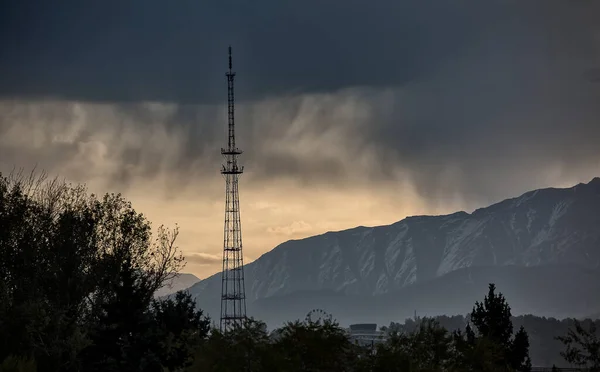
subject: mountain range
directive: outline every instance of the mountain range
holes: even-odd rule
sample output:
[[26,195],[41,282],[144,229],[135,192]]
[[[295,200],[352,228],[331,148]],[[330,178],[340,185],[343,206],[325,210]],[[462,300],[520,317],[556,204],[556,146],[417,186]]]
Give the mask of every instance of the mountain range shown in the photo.
[[176,276],[170,280],[164,285],[156,291],[155,296],[160,297],[167,296],[181,290],[184,290],[192,286],[201,280],[193,274],[185,273],[181,273]]
[[[413,315],[464,314],[471,310],[475,301],[484,299],[488,283],[493,282],[506,297],[515,314],[531,313],[537,315],[560,317],[577,317],[597,313],[600,306],[600,177],[589,182],[565,189],[551,188],[535,190],[469,213],[461,212],[440,216],[413,216],[387,226],[361,227],[285,242],[245,266],[246,290],[248,314],[275,326],[286,320],[302,319],[310,309],[321,308],[343,323],[358,322],[376,322],[382,324],[402,320]],[[220,295],[220,274],[216,274],[189,287],[199,306],[215,319],[219,317]]]

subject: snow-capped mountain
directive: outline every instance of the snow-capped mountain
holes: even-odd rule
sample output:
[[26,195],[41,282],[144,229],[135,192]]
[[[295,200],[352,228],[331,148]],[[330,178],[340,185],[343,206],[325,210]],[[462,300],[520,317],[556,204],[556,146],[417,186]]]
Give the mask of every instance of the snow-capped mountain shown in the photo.
[[[427,282],[462,268],[493,266],[512,266],[525,267],[547,265],[575,265],[590,269],[600,269],[600,177],[590,182],[565,189],[552,188],[536,190],[469,213],[461,212],[443,216],[421,216],[409,217],[392,225],[375,227],[361,227],[285,242],[245,267],[247,299],[249,303],[274,296],[288,295],[300,291],[333,291],[346,295],[373,296],[394,292],[415,284]],[[190,292],[197,297],[200,306],[213,307],[220,300],[220,273],[191,286]]]

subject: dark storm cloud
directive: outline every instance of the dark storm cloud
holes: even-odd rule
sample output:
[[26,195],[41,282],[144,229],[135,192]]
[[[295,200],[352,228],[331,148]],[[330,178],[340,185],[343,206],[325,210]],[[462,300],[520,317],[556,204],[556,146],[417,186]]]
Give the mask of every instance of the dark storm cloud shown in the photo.
[[492,25],[482,32],[468,53],[448,62],[445,70],[439,70],[398,96],[392,113],[387,113],[376,130],[370,132],[374,141],[394,150],[399,163],[407,167],[420,192],[428,197],[459,190],[468,197],[478,197],[484,194],[503,197],[535,187],[546,186],[547,179],[542,174],[553,170],[560,173],[564,179],[576,179],[589,172],[599,171],[600,148],[596,144],[600,139],[600,86],[591,79],[600,64],[600,29],[593,15],[600,13],[600,2],[546,2],[547,7],[539,7],[536,18],[516,6],[510,21]]
[[[176,183],[202,175],[217,174],[220,145],[225,143],[225,111],[212,103],[224,103],[226,46],[233,43],[238,81],[238,130],[250,179],[261,181],[287,176],[307,185],[323,182],[339,185],[351,180],[394,180],[400,170],[426,199],[445,199],[457,193],[469,199],[507,197],[558,178],[544,175],[555,170],[566,178],[582,176],[597,168],[600,157],[600,85],[597,80],[600,63],[600,28],[597,24],[599,1],[377,1],[310,1],[217,2],[137,0],[88,4],[71,1],[53,2],[16,1],[1,12],[0,95],[25,98],[49,96],[74,100],[109,102],[116,111],[102,121],[94,114],[87,115],[94,124],[77,132],[78,139],[36,148],[36,153],[24,154],[48,162],[101,151],[91,134],[110,129],[108,156],[112,154],[119,166],[109,174],[122,184],[135,177],[151,178],[168,170],[177,171]],[[177,103],[168,114],[134,102],[146,100]],[[22,152],[17,145],[0,148],[3,158],[19,158]],[[16,127],[10,116],[4,114],[0,131]],[[48,107],[37,115],[45,120],[53,115]],[[61,118],[52,121],[53,131]]]
[[385,1],[372,2],[353,0],[341,2],[315,0],[301,1],[283,1],[269,0],[258,2],[234,0],[216,2],[148,0],[85,2],[70,0],[55,2],[39,0],[9,1],[1,13],[0,92],[6,96],[50,96],[78,100],[123,101],[171,101],[181,103],[199,103],[223,99],[227,43],[234,44],[236,70],[245,77],[237,92],[240,98],[253,98],[288,91],[327,91],[357,85],[382,86],[397,85],[426,75],[444,59],[457,55],[468,48],[474,37],[486,24],[506,17],[506,10],[491,3],[482,6],[480,1],[457,2],[422,1]]

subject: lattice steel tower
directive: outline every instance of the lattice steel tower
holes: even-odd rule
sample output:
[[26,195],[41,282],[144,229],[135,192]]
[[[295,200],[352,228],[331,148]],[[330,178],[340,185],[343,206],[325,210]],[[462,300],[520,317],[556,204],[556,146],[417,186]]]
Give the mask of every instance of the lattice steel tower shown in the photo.
[[234,80],[235,74],[232,70],[232,64],[231,47],[229,47],[229,70],[226,74],[228,83],[228,148],[222,148],[221,152],[225,159],[221,172],[224,176],[226,181],[226,192],[222,278],[221,309],[220,326],[221,332],[231,329],[234,324],[241,324],[246,318],[245,286],[244,279],[241,225],[238,186],[239,175],[243,173],[243,166],[238,166],[238,156],[243,152],[236,147],[235,138],[234,109]]

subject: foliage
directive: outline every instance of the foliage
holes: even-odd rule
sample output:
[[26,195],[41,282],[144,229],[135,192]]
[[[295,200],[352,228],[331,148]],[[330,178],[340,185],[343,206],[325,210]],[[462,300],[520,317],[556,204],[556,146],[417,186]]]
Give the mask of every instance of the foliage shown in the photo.
[[[39,371],[74,371],[101,365],[116,369],[133,367],[135,355],[148,360],[148,365],[168,365],[173,368],[187,364],[183,342],[193,337],[202,338],[201,313],[189,314],[191,299],[180,296],[173,302],[160,303],[153,300],[154,292],[183,268],[183,258],[174,243],[179,232],[160,227],[153,239],[150,223],[120,195],[109,194],[100,199],[86,191],[83,185],[72,186],[56,179],[48,180],[44,174],[13,172],[8,175],[0,174],[0,297],[0,360],[11,358],[35,361]],[[188,321],[172,321],[171,314],[174,310]],[[192,330],[181,330],[182,326],[197,327]],[[152,356],[145,356],[147,349],[152,350]],[[195,340],[189,347],[197,346]]]
[[195,302],[189,293],[180,291],[175,294],[174,298],[169,298],[161,301],[153,300],[151,312],[153,316],[156,342],[159,346],[158,353],[164,367],[171,371],[188,366],[192,363],[192,357],[195,352],[201,345],[209,333],[210,327],[210,320],[202,315],[202,311],[197,311]]
[[37,367],[35,361],[31,359],[19,357],[9,356],[4,359],[0,365],[0,372],[37,372]]
[[588,321],[587,327],[575,319],[573,329],[569,329],[568,334],[556,338],[565,345],[566,350],[560,354],[570,363],[578,366],[587,367],[592,372],[600,372],[600,339],[597,333],[597,326],[593,321]]
[[[560,354],[564,349],[564,344],[557,339],[567,334],[569,330],[575,328],[576,319],[564,319],[560,320],[553,318],[549,318],[530,315],[520,315],[511,317],[514,330],[523,327],[527,330],[530,344],[530,357],[533,363],[537,366],[550,366],[555,365],[559,368],[565,368],[572,367],[572,364],[566,361]],[[452,333],[460,329],[463,339],[465,328],[469,324],[470,315],[465,316],[461,315],[448,316],[444,315],[432,318],[443,327]],[[410,318],[403,323],[392,323],[388,326],[380,327],[384,330],[388,330],[394,328],[401,333],[410,333],[415,331],[422,320]],[[591,321],[588,319],[581,322],[585,329]],[[600,320],[594,320],[596,328],[600,327]]]
[[389,335],[386,343],[377,345],[376,356],[374,359],[372,371],[443,371],[448,368],[452,350],[451,345],[452,340],[447,330],[440,326],[438,322],[431,318],[425,318],[420,320],[417,329],[408,334],[402,333],[397,330],[393,330]]
[[476,302],[470,317],[472,323],[476,329],[467,324],[464,335],[459,332],[454,332],[454,338],[459,357],[457,358],[455,366],[464,370],[483,371],[521,371],[525,372],[531,370],[531,361],[529,357],[529,343],[528,334],[522,326],[513,337],[513,328],[510,307],[501,293],[495,294],[495,284],[490,284],[488,293],[483,302]]
[[[502,295],[496,295],[491,285],[490,292],[482,304],[476,303],[472,318],[476,329],[472,330],[467,323],[463,333],[461,329],[451,333],[433,318],[420,318],[403,326],[398,324],[386,328],[387,340],[376,345],[374,349],[353,345],[345,330],[330,320],[312,322],[311,320],[290,322],[268,335],[264,324],[251,321],[225,334],[215,330],[197,353],[194,365],[187,371],[232,371],[236,370],[253,371],[275,370],[280,371],[344,371],[355,372],[400,371],[404,372],[417,371],[525,371],[530,369],[527,340],[527,335],[523,330],[513,335],[510,310]],[[453,318],[453,324],[459,325],[464,324],[459,318]]]
[[355,363],[354,345],[350,341],[345,331],[335,322],[329,319],[313,321],[308,319],[303,322],[297,321],[288,323],[279,331],[279,338],[275,347],[283,357],[283,368],[287,371],[348,371]]
[[277,355],[272,352],[270,340],[264,323],[249,318],[247,321],[222,334],[218,329],[213,329],[208,339],[198,350],[194,363],[188,370],[193,371],[213,371],[218,372],[278,370]]
[[[249,318],[244,324],[224,333],[216,329],[212,330],[210,336],[197,353],[195,362],[189,371],[268,371],[350,371],[358,354],[355,346],[351,343],[344,330],[335,323],[327,320],[323,322],[301,321],[290,322],[270,335],[266,332],[266,324]],[[227,350],[226,355],[222,350]]]

